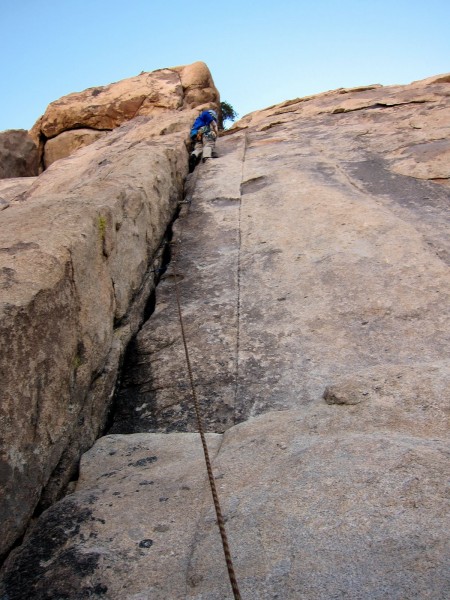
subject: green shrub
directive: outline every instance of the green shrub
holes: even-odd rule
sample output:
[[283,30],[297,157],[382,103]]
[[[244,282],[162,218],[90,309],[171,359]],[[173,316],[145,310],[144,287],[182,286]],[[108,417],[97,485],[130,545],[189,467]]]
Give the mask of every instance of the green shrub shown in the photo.
[[234,122],[238,116],[238,114],[235,110],[233,106],[229,103],[225,101],[220,102],[221,115],[220,113],[219,128],[220,130],[224,130],[226,121]]

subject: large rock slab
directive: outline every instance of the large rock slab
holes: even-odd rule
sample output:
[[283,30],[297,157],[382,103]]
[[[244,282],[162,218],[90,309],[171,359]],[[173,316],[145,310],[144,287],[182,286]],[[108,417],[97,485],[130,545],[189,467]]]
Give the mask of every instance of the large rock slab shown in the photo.
[[[450,474],[447,456],[450,447],[442,424],[450,420],[442,388],[418,400],[412,387],[406,405],[387,388],[369,396],[365,403],[329,405],[319,399],[308,409],[265,414],[228,430],[225,435],[207,435],[239,586],[244,599],[276,598],[313,600],[331,598],[377,598],[381,599],[428,598],[443,600],[448,596],[450,580],[447,568],[450,544],[446,521],[449,505],[445,482]],[[232,597],[202,459],[199,435],[176,433],[108,436],[100,440],[83,458],[77,491],[47,511],[6,566],[2,589],[10,600],[26,598],[81,598],[88,593],[108,598],[141,599],[186,598],[216,600]],[[450,380],[447,363],[444,377],[447,394]]]
[[201,61],[190,65],[163,69],[151,72],[143,72],[137,76],[104,86],[92,88],[65,96],[51,103],[33,127],[30,133],[39,146],[45,169],[56,160],[66,157],[77,149],[94,141],[103,134],[138,116],[157,116],[167,112],[199,107],[204,105],[218,107],[220,102],[218,93],[207,65]]
[[1,212],[0,255],[0,337],[3,350],[0,357],[1,389],[1,492],[0,503],[3,526],[0,555],[21,535],[38,502],[44,507],[55,500],[76,471],[79,456],[92,445],[104,426],[120,362],[126,345],[141,323],[156,277],[154,270],[160,264],[163,238],[181,197],[187,168],[186,143],[190,125],[197,110],[172,111],[154,117],[139,117],[68,158],[53,165],[38,178],[28,190]]
[[29,177],[36,176],[38,173],[39,159],[37,146],[26,130],[7,130],[0,133],[0,179],[8,178]]
[[[313,413],[285,412],[277,415],[271,414],[228,430],[215,467],[223,476],[220,482],[238,577],[244,598],[301,598],[305,599],[345,598],[434,598],[443,600],[448,593],[450,580],[446,564],[449,554],[449,537],[445,530],[445,515],[449,508],[444,482],[448,469],[448,442],[444,438],[431,440],[375,428],[363,435],[357,428],[345,431],[337,413],[342,407],[336,407],[331,411],[315,408]],[[202,528],[192,561],[192,581],[198,583],[186,597],[216,599],[230,597],[225,578],[219,574],[220,547],[216,543],[213,523]],[[325,415],[334,420],[335,430],[327,427]]]
[[[217,599],[232,598],[208,487],[199,475],[200,457],[190,444],[201,443],[184,432],[196,429],[173,286],[178,282],[193,373],[205,421],[210,433],[215,472],[238,579],[243,598],[358,599],[448,598],[450,587],[447,483],[450,367],[448,345],[450,295],[447,176],[434,145],[437,135],[445,147],[449,109],[448,79],[444,76],[402,87],[342,90],[284,104],[250,116],[218,144],[219,159],[200,165],[188,181],[187,198],[172,237],[172,260],[156,292],[156,310],[137,335],[125,366],[112,435],[100,440],[83,462],[76,492],[50,508],[7,562],[2,577],[3,592],[11,598],[93,595],[126,599],[169,598]],[[194,475],[198,512],[192,515],[192,498],[182,499]],[[419,144],[429,166],[419,174],[414,152]],[[156,570],[136,571],[149,558]],[[134,501],[147,485],[147,502]],[[174,476],[160,477],[159,465]]]
[[[336,376],[355,374],[380,365],[419,365],[447,357],[450,299],[448,218],[449,190],[444,186],[414,178],[416,164],[409,164],[410,175],[401,175],[390,150],[415,146],[419,135],[425,148],[434,146],[438,128],[443,138],[442,117],[450,118],[448,82],[391,89],[378,88],[325,95],[327,113],[319,96],[305,120],[302,107],[286,115],[283,107],[255,115],[244,132],[240,123],[236,132],[219,141],[220,160],[200,166],[192,204],[174,232],[174,240],[183,239],[175,271],[169,269],[158,288],[155,314],[138,334],[129,363],[125,368],[114,432],[195,430],[196,424],[183,371],[183,348],[177,316],[173,281],[177,277],[186,315],[186,330],[208,430],[221,432],[234,423],[261,412],[298,407],[318,397]],[[359,110],[346,113],[335,109],[358,100]],[[423,118],[419,134],[409,123]],[[440,160],[430,160],[430,169],[440,169]]]
[[0,180],[0,196],[9,202],[14,201],[20,201],[24,196],[37,179],[37,177],[19,177],[15,178],[11,178]]
[[450,74],[444,74],[403,86],[383,86],[377,85],[354,88],[344,88],[309,97],[295,99],[248,115],[235,124],[235,129],[258,128],[266,130],[300,118],[319,121],[322,115],[342,115],[329,121],[333,127],[339,126],[343,133],[340,148],[344,139],[353,140],[353,144],[359,151],[367,149],[380,154],[387,160],[390,168],[394,172],[423,179],[432,179],[448,185],[450,175],[447,157],[449,130],[448,126]]
[[187,185],[187,198],[193,198],[192,204],[184,207],[174,226],[171,246],[173,261],[159,283],[157,290],[155,312],[136,337],[129,353],[131,358],[124,369],[122,386],[117,399],[112,432],[128,433],[157,430],[168,431],[195,431],[197,426],[184,366],[184,351],[179,325],[174,283],[176,277],[179,282],[185,316],[185,328],[205,423],[209,431],[223,431],[233,423],[235,416],[238,315],[237,311],[239,243],[240,188],[242,165],[245,143],[243,139],[233,140],[229,138],[220,142],[221,157],[215,164],[194,173]]
[[[177,436],[136,434],[131,436],[106,436],[84,457],[79,490],[42,515],[37,527],[32,530],[26,544],[17,556],[0,589],[9,598],[81,598],[87,595],[124,598],[137,591],[143,591],[144,597],[153,598],[185,597],[186,575],[189,570],[189,556],[187,552],[195,538],[197,521],[201,516],[205,486],[204,458],[197,434],[184,434]],[[207,439],[212,459],[220,446],[222,435],[208,434]],[[143,576],[151,561],[152,581],[144,581]],[[130,501],[138,501],[138,512],[130,511]],[[117,581],[113,583],[109,576],[111,568],[117,572]],[[85,539],[86,545],[74,547]],[[104,571],[105,577],[100,576],[99,570]],[[33,544],[37,553],[30,551]]]

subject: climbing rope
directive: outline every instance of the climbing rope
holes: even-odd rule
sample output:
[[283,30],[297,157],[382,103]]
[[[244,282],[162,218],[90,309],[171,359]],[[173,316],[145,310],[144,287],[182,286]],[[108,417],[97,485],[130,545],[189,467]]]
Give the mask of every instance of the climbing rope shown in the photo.
[[[229,578],[235,600],[241,600],[241,597],[235,573],[232,559],[225,527],[225,523],[222,512],[213,474],[209,453],[204,430],[200,407],[197,396],[189,354],[181,306],[180,292],[178,283],[179,275],[177,268],[177,261],[181,242],[181,238],[174,244],[175,248],[174,256],[172,260],[173,264],[173,273],[175,285],[175,292],[180,326],[192,396],[198,428],[200,436],[212,495],[226,563]],[[198,173],[197,173],[192,187],[191,198],[194,190]],[[189,211],[190,199],[187,203]]]

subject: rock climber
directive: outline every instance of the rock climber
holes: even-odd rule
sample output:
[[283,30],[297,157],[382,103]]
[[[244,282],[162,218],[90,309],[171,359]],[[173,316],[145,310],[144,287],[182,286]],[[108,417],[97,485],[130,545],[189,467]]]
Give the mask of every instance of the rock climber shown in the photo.
[[191,129],[190,136],[193,145],[193,149],[190,155],[189,162],[189,172],[192,172],[202,157],[203,162],[211,158],[216,158],[215,147],[215,143],[218,133],[218,117],[216,111],[212,110],[204,110],[196,119]]

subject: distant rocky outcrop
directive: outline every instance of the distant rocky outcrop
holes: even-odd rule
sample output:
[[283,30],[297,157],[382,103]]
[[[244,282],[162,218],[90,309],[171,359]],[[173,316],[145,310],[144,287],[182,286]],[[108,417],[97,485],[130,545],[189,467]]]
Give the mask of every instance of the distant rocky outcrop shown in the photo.
[[[245,600],[422,599],[445,600],[450,595],[448,514],[450,358],[450,248],[448,222],[450,172],[445,158],[450,140],[450,76],[444,75],[402,86],[344,89],[283,103],[245,117],[218,142],[219,159],[202,164],[186,179],[186,201],[174,226],[171,247],[176,259],[163,267],[151,318],[134,317],[141,327],[127,350],[108,430],[82,458],[74,490],[43,513],[3,567],[0,590],[8,600],[99,597],[119,600],[232,598],[202,456],[190,391],[174,287],[179,285],[187,344],[240,590]],[[75,338],[65,361],[93,361],[92,330],[102,339],[102,323],[113,312],[119,338],[131,340],[119,299],[132,293],[130,266],[140,261],[119,261],[148,235],[116,217],[129,209],[103,204],[111,195],[111,179],[139,198],[139,180],[149,195],[162,185],[144,170],[143,138],[156,155],[154,173],[168,151],[186,168],[186,153],[177,154],[182,133],[149,138],[148,126],[167,127],[160,119],[140,117],[51,168],[33,184],[33,198],[42,184],[51,181],[53,191],[70,189],[54,214],[69,221],[85,219],[83,250],[70,243],[73,285],[84,312],[82,321],[68,314],[64,331]],[[36,363],[49,353],[46,343],[56,332],[39,331],[34,342]],[[95,177],[89,198],[74,182],[81,166]],[[77,414],[86,422],[105,406],[96,394]],[[81,285],[91,255],[97,288]],[[49,413],[31,413],[44,416],[39,436],[57,431]],[[57,398],[79,378],[73,373],[52,395]],[[38,373],[29,373],[37,391],[47,389]],[[36,279],[61,268],[57,265],[34,271]],[[135,227],[141,223],[140,203],[133,213]],[[93,211],[93,218],[80,217],[80,209]],[[56,234],[46,229],[47,249]],[[120,237],[125,224],[135,235]],[[110,292],[112,311],[102,308]],[[94,224],[106,223],[99,238]],[[60,240],[71,240],[64,225]],[[15,449],[16,476],[21,474]]]
[[0,179],[22,177],[36,176],[38,172],[39,159],[38,154],[38,148],[26,130],[7,130],[0,133]]
[[[2,425],[0,465],[0,511],[2,518],[1,555],[21,536],[38,503],[42,508],[54,502],[76,471],[80,454],[90,447],[104,427],[123,352],[142,321],[157,277],[155,270],[160,264],[164,248],[164,235],[182,197],[188,154],[186,148],[190,126],[199,111],[191,107],[198,101],[217,108],[217,92],[211,88],[203,89],[205,64],[185,68],[188,73],[193,73],[184,97],[179,75],[184,69],[174,70],[164,92],[165,103],[158,102],[156,119],[152,114],[136,117],[70,157],[55,163],[41,175],[22,186],[18,180],[0,186],[4,191],[0,230],[0,335],[2,351],[0,358],[1,387],[0,420]],[[150,114],[152,102],[145,102]],[[201,77],[194,79],[199,67]]]
[[56,160],[68,156],[77,149],[91,143],[125,122],[138,116],[150,116],[154,118],[168,111],[177,111],[194,108],[210,103],[218,105],[219,95],[207,66],[200,61],[191,65],[164,69],[152,72],[144,72],[137,76],[104,86],[92,88],[79,93],[70,94],[50,104],[44,114],[36,123],[30,132],[40,150],[41,161],[45,169]]

